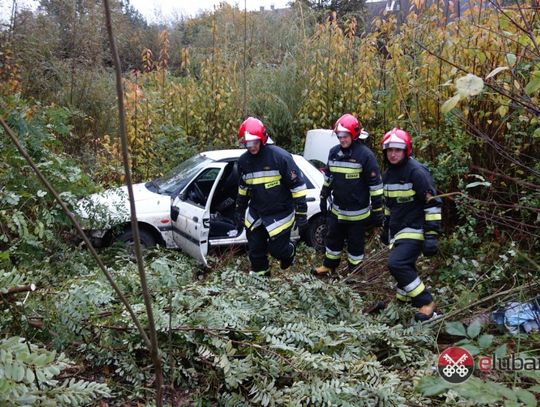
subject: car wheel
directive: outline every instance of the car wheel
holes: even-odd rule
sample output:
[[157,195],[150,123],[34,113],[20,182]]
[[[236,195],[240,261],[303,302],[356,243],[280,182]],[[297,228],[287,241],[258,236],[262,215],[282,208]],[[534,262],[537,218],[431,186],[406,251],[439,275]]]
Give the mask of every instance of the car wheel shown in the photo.
[[[155,238],[148,232],[144,230],[139,230],[139,233],[141,248],[143,250],[157,245]],[[133,251],[134,240],[132,231],[129,229],[117,237],[115,240],[124,244],[128,247],[128,250]]]
[[305,236],[305,240],[307,244],[311,246],[316,250],[321,252],[325,251],[326,225],[326,220],[324,216],[320,215],[315,217],[310,220],[308,229]]

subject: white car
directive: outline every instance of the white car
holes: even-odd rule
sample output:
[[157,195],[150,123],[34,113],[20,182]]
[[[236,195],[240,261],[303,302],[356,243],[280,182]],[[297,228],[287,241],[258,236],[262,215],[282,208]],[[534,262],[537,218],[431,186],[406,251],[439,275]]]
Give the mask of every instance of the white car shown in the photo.
[[[238,235],[234,222],[234,210],[239,178],[237,167],[237,159],[247,150],[241,149],[230,149],[203,152],[188,159],[164,176],[149,182],[134,185],[134,196],[142,246],[152,246],[158,244],[171,248],[179,248],[203,264],[207,265],[206,255],[210,246],[238,245],[247,243],[245,231]],[[117,240],[132,244],[133,238],[130,226],[129,203],[126,186],[92,195],[79,203],[78,214],[90,228],[88,232],[94,245],[103,247]],[[319,210],[319,196],[323,181],[323,174],[303,157],[298,155],[293,155],[294,160],[306,177],[309,228],[303,239],[318,250],[324,249],[325,221]],[[293,240],[300,237],[296,229],[292,233]]]

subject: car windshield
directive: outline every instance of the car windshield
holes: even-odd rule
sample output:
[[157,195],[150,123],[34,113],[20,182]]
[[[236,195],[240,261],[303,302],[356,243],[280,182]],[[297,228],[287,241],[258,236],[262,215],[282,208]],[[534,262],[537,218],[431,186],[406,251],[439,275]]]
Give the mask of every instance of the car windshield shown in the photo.
[[169,173],[146,184],[147,188],[154,189],[157,193],[169,195],[174,195],[180,192],[199,171],[208,165],[211,160],[201,155],[196,155],[185,161],[170,171]]

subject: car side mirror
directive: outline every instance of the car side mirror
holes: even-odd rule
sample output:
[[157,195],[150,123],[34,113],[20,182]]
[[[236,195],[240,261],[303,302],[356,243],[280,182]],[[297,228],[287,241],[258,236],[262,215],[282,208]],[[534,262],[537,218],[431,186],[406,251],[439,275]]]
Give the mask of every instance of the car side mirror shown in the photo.
[[175,206],[172,206],[171,209],[171,217],[173,221],[176,221],[178,219],[179,213],[179,208]]

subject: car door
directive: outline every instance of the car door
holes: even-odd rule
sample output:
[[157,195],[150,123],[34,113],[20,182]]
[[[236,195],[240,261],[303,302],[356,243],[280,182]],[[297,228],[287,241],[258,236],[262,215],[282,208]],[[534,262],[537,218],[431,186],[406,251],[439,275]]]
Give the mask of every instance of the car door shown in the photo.
[[215,190],[220,179],[223,174],[226,163],[215,162],[209,165],[199,173],[185,189],[173,200],[172,209],[172,221],[174,241],[180,249],[191,256],[204,265],[208,266],[206,256],[208,252],[208,239],[210,227],[210,206]]

